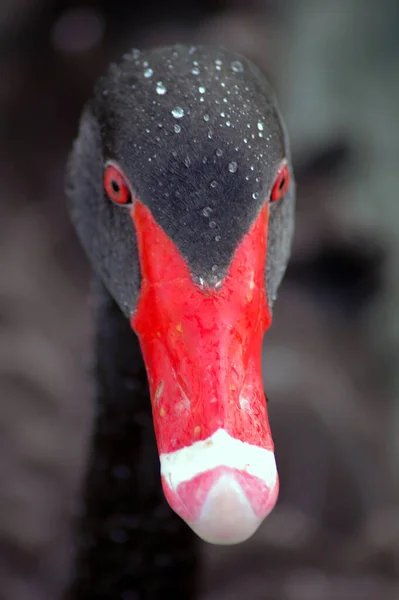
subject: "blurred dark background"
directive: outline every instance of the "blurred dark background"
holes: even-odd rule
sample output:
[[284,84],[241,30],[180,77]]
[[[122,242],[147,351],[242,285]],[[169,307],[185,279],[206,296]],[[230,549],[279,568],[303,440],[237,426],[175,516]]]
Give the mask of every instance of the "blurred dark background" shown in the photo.
[[204,547],[203,600],[370,600],[399,599],[399,519],[398,486],[399,433],[399,238],[397,231],[399,220],[399,3],[395,0],[85,0],[0,0],[0,600],[57,600],[68,576],[71,549],[68,544],[69,523],[86,448],[91,409],[87,373],[92,325],[89,300],[89,267],[68,220],[63,189],[64,165],[83,105],[98,75],[127,49],[179,42],[221,44],[244,54],[264,69],[275,88],[291,134],[298,187],[297,229],[292,260],[275,309],[273,327],[265,338],[264,375],[280,473],[281,492],[278,506],[250,542],[234,548]]

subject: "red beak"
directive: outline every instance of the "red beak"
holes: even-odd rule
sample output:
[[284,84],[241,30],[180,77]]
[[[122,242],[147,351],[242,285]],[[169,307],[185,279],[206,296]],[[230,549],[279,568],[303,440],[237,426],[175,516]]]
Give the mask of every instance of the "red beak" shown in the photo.
[[137,235],[142,277],[142,283],[139,301],[131,322],[139,337],[149,379],[155,430],[160,458],[163,489],[169,504],[202,539],[214,543],[238,543],[250,537],[274,506],[278,493],[278,479],[261,375],[261,348],[263,336],[271,321],[265,290],[265,271],[268,213],[268,205],[264,206],[256,221],[237,249],[222,285],[217,288],[202,288],[194,284],[187,264],[174,244],[156,222],[147,208],[137,201],[132,212]]

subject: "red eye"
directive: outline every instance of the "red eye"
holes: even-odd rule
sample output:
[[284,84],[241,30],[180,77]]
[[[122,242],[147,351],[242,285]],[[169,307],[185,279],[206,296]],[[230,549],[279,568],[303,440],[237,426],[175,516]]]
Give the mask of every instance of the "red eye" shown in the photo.
[[290,183],[290,175],[287,163],[285,161],[279,168],[275,182],[273,186],[270,198],[271,201],[276,201],[283,197],[287,191],[289,187]]
[[104,178],[104,188],[110,199],[114,202],[120,205],[126,205],[131,203],[131,194],[124,175],[117,166],[113,164],[109,164],[105,169]]

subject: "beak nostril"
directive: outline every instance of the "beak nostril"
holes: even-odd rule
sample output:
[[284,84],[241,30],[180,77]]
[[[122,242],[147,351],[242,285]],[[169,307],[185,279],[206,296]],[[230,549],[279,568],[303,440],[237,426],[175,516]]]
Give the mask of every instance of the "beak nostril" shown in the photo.
[[184,401],[187,401],[190,405],[190,401],[189,398],[190,394],[187,383],[183,378],[180,373],[176,373],[175,376],[177,385],[180,390],[181,394],[183,397]]

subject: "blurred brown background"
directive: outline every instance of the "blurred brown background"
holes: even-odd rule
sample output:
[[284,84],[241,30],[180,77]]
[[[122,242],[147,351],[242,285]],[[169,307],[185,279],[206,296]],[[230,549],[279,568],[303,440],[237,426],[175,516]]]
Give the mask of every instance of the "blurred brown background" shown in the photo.
[[89,267],[68,220],[63,191],[64,167],[82,106],[97,76],[126,49],[178,42],[223,44],[250,57],[267,73],[278,94],[292,140],[298,187],[297,229],[292,261],[275,309],[273,328],[265,338],[264,373],[281,479],[281,494],[277,508],[250,542],[234,548],[204,547],[203,600],[386,600],[399,598],[399,515],[398,490],[399,428],[399,316],[399,200],[399,2],[390,0],[86,0],[0,0],[0,600],[57,600],[68,576],[70,549],[68,543],[69,521],[86,448],[91,409],[87,378],[92,323],[89,301]]

